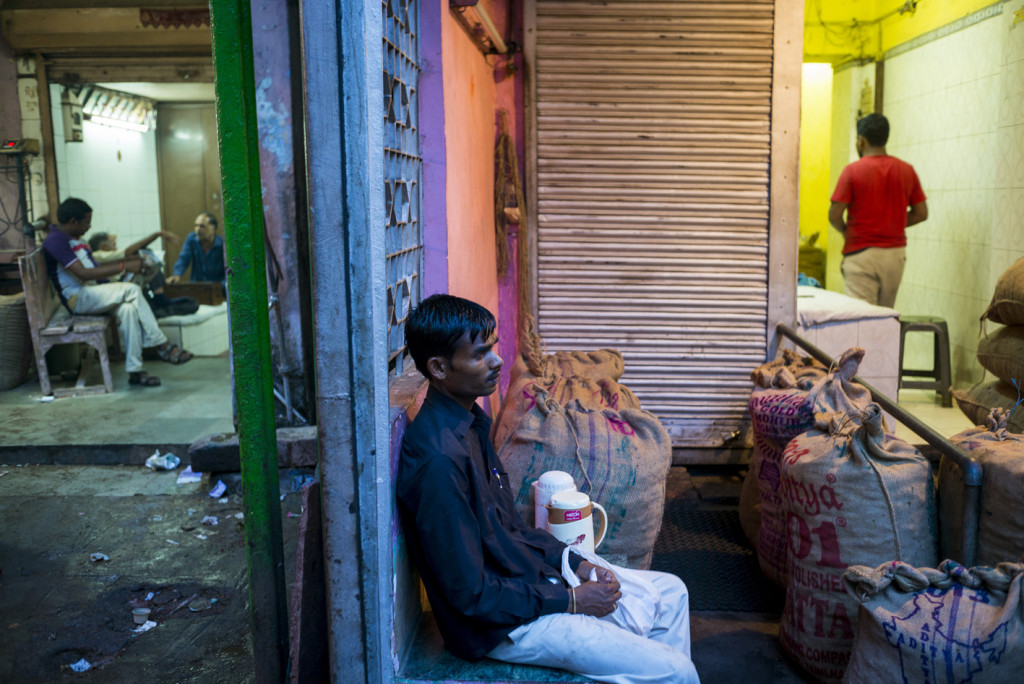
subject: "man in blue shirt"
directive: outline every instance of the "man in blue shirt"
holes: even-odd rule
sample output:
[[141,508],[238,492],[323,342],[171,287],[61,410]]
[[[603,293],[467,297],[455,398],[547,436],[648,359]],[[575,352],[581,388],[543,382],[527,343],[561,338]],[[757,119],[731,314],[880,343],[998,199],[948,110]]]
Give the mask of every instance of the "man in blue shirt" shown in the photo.
[[197,216],[194,225],[194,232],[188,235],[173,269],[173,275],[167,278],[166,282],[171,284],[179,282],[191,265],[191,282],[225,282],[225,268],[224,243],[221,236],[217,235],[218,222],[215,216],[209,212],[203,212]]

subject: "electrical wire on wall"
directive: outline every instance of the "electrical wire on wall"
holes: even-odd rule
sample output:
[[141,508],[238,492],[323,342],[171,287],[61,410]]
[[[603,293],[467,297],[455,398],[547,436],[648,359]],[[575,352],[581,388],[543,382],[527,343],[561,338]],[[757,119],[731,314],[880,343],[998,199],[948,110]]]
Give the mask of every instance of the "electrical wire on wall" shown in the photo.
[[817,21],[808,22],[807,26],[821,29],[825,42],[835,47],[855,49],[849,55],[858,59],[865,59],[869,40],[868,33],[873,30],[876,34],[875,38],[879,52],[883,43],[882,37],[883,23],[894,16],[905,17],[913,17],[922,0],[907,0],[897,7],[877,17],[862,20],[855,17],[842,21],[826,21],[823,15],[823,0],[812,0],[809,15],[812,11]]
[[4,238],[12,229],[21,234],[25,234],[30,222],[27,210],[28,205],[26,196],[27,180],[26,175],[27,165],[21,154],[0,155],[0,188],[5,188],[12,184],[15,189],[13,195],[16,199],[14,208],[10,208],[10,200],[12,193],[0,191],[0,239]]
[[826,41],[835,47],[843,47],[853,44],[860,36],[862,24],[855,18],[846,22],[825,21],[823,17],[822,0],[814,0],[814,11],[817,21],[814,25],[821,28]]

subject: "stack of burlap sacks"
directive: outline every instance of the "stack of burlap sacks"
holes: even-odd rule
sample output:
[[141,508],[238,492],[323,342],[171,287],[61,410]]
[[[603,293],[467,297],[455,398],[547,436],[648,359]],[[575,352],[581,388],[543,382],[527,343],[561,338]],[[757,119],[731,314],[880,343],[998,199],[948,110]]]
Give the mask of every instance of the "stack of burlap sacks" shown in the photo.
[[[973,684],[1021,682],[1024,662],[1024,526],[1024,436],[1007,431],[1009,412],[992,408],[984,424],[959,433],[950,440],[981,463],[983,470],[977,542],[977,566],[968,569],[949,559],[933,569],[900,562],[850,567],[844,576],[848,591],[861,602],[857,634],[844,682],[888,681],[894,672],[901,672],[902,681],[947,684],[969,682]],[[947,456],[939,463],[938,498],[952,502],[953,510],[963,510],[965,491]],[[942,520],[940,526],[959,525],[961,520]]]
[[[1004,325],[991,334],[983,336],[979,343],[977,356],[980,364],[997,378],[964,390],[954,390],[953,394],[961,410],[976,424],[983,424],[992,408],[1012,410],[1019,398],[1018,388],[1024,388],[1024,259],[1020,259],[999,278],[989,306],[981,318],[982,323],[987,320]],[[1008,428],[1011,432],[1024,433],[1024,409],[1019,409],[1010,417]]]
[[[1000,657],[1024,659],[1024,632],[1020,587],[1024,579],[1021,566],[1001,565],[998,570],[966,569],[949,560],[940,565],[936,483],[929,462],[915,448],[886,431],[881,410],[866,388],[852,380],[865,352],[854,347],[840,356],[831,370],[790,353],[752,372],[755,387],[749,404],[754,435],[754,455],[741,498],[741,522],[756,548],[762,571],[787,590],[779,632],[782,648],[818,682],[888,681],[893,673],[926,670],[930,675],[913,675],[901,681],[954,682],[946,676],[959,668],[944,668],[944,659],[973,659],[986,676],[972,681],[1001,681],[1006,672],[983,660],[987,652],[970,638],[986,628],[993,635],[999,619],[1008,616],[1017,641],[1003,642]],[[1024,463],[1024,443],[1005,432],[1005,413],[992,416],[994,423],[959,434],[953,441],[987,463],[997,459],[986,455],[997,451],[1002,475],[1018,484],[1003,487],[997,498],[1024,481],[1024,473],[1009,475],[1008,462]],[[994,524],[1002,533],[979,542],[979,557],[1011,561],[1024,552],[1024,514],[1001,512]],[[955,618],[965,588],[990,598],[986,611],[961,612],[959,625],[942,624],[951,611]],[[942,632],[942,653],[932,654],[929,633]],[[942,495],[963,498],[964,492],[950,479]],[[1006,556],[1016,544],[1018,556]],[[890,669],[877,669],[884,660]],[[899,578],[913,575],[913,583]]]
[[522,346],[524,350],[512,368],[508,392],[494,423],[492,437],[499,457],[510,478],[517,511],[531,524],[534,519],[532,484],[542,473],[556,469],[571,474],[579,490],[604,507],[608,515],[607,533],[598,553],[630,568],[648,569],[663,516],[666,480],[671,461],[671,439],[654,414],[643,410],[635,394],[618,382],[624,371],[624,357],[615,350],[542,354],[538,337],[528,330]]

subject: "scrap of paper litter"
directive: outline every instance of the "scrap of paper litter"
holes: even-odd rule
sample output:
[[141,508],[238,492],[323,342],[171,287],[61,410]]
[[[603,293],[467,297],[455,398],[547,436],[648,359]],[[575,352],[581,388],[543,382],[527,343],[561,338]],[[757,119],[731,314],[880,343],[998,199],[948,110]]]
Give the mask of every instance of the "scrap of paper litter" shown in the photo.
[[176,482],[179,485],[197,483],[202,481],[202,473],[193,472],[190,465],[180,472]]

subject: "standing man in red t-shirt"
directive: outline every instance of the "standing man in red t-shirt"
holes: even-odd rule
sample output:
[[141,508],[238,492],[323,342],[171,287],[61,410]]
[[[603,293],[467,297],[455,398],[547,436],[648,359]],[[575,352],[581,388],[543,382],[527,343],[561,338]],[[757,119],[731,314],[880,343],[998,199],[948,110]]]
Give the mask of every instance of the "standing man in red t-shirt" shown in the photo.
[[840,176],[831,199],[829,221],[845,238],[841,268],[847,294],[877,305],[893,308],[904,268],[906,239],[905,228],[925,221],[928,216],[926,199],[915,171],[911,165],[885,152],[890,129],[888,120],[880,114],[872,113],[857,121],[857,149],[860,159],[846,166]]

